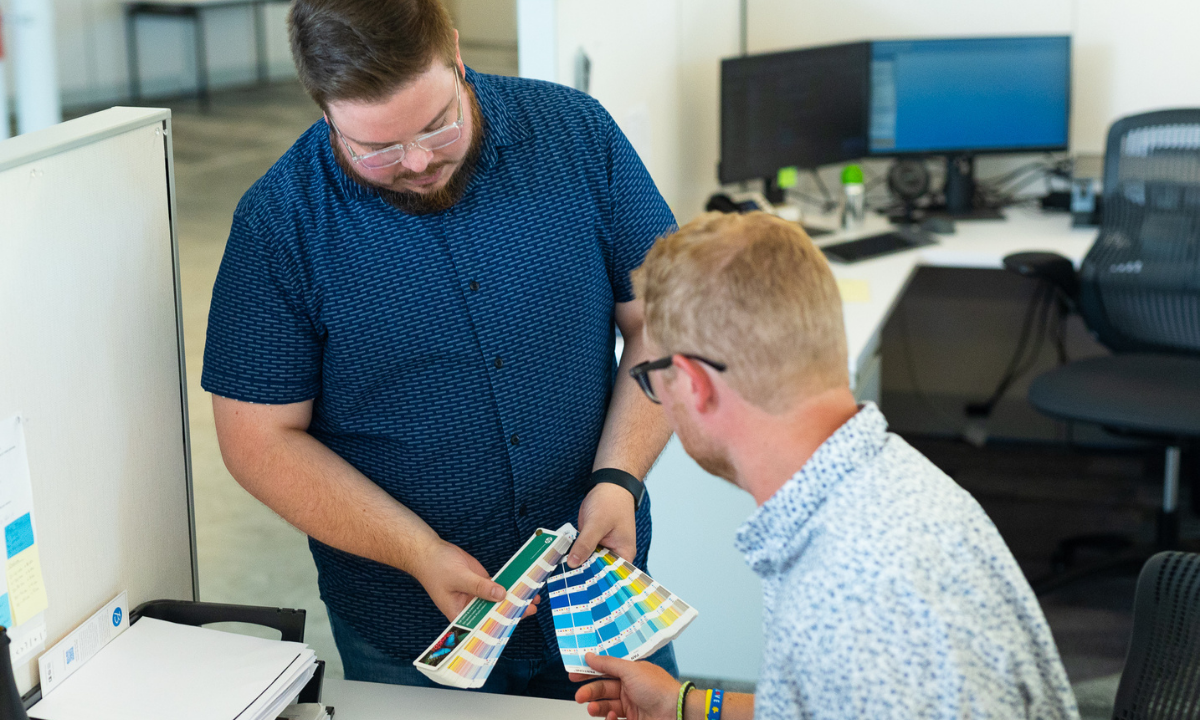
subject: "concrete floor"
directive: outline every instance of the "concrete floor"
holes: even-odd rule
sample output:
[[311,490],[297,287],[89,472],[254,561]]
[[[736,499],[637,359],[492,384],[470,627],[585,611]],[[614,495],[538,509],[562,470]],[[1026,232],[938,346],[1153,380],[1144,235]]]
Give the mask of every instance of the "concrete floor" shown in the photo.
[[304,536],[244,491],[225,470],[216,439],[210,396],[200,386],[207,318],[212,289],[228,235],[232,214],[241,196],[320,114],[319,110],[296,84],[284,83],[263,88],[217,93],[210,113],[200,115],[189,101],[173,104],[173,141],[179,222],[178,227],[186,352],[201,599],[209,601],[307,609],[306,640],[327,663],[327,676],[342,677],[342,668],[316,584],[317,574]]

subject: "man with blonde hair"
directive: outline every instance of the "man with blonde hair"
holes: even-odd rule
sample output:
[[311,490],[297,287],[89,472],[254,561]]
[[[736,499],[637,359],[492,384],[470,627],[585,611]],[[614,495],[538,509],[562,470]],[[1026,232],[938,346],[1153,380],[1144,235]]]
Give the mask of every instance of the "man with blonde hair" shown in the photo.
[[576,697],[593,716],[637,720],[744,720],[750,718],[1076,718],[1079,712],[1040,605],[997,531],[975,500],[901,438],[887,432],[886,421],[874,404],[857,405],[849,387],[842,310],[836,282],[821,253],[797,226],[763,214],[721,216],[710,214],[659,240],[633,275],[634,290],[645,306],[644,336],[653,359],[630,370],[650,399],[659,403],[686,450],[701,466],[752,494],[759,507],[737,533],[737,545],[764,584],[764,654],[755,695],[694,691],[655,666],[588,654],[589,665],[611,677],[581,687]]

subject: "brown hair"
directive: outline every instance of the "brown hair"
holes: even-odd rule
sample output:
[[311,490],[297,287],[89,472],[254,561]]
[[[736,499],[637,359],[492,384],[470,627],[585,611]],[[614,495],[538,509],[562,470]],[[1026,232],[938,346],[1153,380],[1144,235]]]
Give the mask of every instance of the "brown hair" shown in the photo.
[[372,102],[385,99],[406,83],[425,71],[438,59],[453,67],[457,61],[457,45],[451,16],[439,0],[293,0],[288,19],[291,50],[302,84],[317,104],[326,110],[329,102],[346,100]]
[[836,281],[822,253],[797,225],[764,213],[729,215],[708,212],[656,242],[632,277],[636,294],[645,304],[646,333],[665,352],[695,354],[727,364],[726,380],[744,399],[770,412],[784,412],[798,397],[849,383],[842,305]]

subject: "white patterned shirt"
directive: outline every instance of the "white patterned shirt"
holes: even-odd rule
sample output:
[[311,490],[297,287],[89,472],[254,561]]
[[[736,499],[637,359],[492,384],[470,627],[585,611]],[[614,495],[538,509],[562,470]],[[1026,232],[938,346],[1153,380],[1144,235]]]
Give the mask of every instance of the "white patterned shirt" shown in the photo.
[[779,489],[738,531],[737,542],[751,568],[763,579],[765,652],[755,698],[755,720],[810,718],[1079,718],[1075,699],[1039,603],[996,528],[973,498],[900,437],[887,432],[886,419],[870,402],[821,445],[801,470]]

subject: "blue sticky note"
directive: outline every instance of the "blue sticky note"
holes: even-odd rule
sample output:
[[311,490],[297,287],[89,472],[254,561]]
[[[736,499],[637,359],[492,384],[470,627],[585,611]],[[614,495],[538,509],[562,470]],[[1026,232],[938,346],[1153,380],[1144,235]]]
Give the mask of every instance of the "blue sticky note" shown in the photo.
[[0,596],[0,626],[7,628],[12,628],[12,622],[11,609],[9,599],[9,595],[6,593]]
[[8,558],[12,558],[34,544],[34,535],[32,524],[31,514],[27,513],[5,527],[5,538]]

